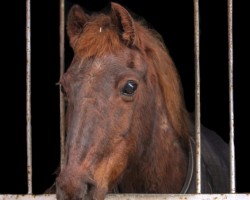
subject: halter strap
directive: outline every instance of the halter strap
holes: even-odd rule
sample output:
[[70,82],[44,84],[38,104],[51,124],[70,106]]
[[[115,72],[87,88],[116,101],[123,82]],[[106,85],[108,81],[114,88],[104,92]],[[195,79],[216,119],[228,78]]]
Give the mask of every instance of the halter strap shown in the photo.
[[[192,141],[191,143],[192,137],[189,141],[190,150],[189,151],[189,157],[188,170],[186,179],[184,184],[180,193],[183,194],[185,194],[188,190],[190,186],[190,182],[191,183],[194,171],[194,157],[193,152]],[[120,193],[118,187],[118,185],[117,185],[112,189],[112,193],[116,193],[116,194]]]
[[180,193],[183,194],[185,194],[188,190],[190,186],[191,181],[193,176],[194,167],[194,163],[193,150],[191,140],[189,140],[189,144],[190,148],[189,153],[189,157],[188,170],[186,179],[182,189]]

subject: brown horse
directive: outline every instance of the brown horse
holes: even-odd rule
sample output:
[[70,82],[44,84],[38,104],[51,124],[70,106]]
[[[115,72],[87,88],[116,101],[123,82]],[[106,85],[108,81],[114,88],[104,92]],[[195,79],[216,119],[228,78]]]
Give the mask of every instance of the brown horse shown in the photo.
[[[63,167],[56,181],[57,199],[64,199],[104,199],[106,194],[110,192],[129,193],[195,193],[195,145],[193,123],[185,107],[180,80],[176,69],[158,33],[148,28],[141,22],[136,21],[126,9],[117,3],[111,3],[111,11],[107,13],[102,12],[89,15],[78,5],[73,6],[69,13],[67,23],[67,31],[74,54],[73,60],[67,71],[61,78],[60,83],[68,103],[66,118],[67,135],[65,151],[66,159]],[[219,136],[206,128],[202,128],[202,192],[210,193],[217,192],[228,192],[229,185],[228,172],[228,147]]]

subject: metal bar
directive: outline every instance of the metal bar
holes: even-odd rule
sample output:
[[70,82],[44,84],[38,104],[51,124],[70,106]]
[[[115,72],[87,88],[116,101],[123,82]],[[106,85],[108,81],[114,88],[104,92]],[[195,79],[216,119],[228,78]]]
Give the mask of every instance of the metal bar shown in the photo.
[[31,131],[32,133],[31,122],[31,13],[30,0],[27,0],[26,3],[26,60],[26,109],[26,130],[27,150],[27,172],[28,190],[28,194],[32,194],[32,138]]
[[200,49],[199,42],[200,44],[199,37],[200,36],[199,29],[199,0],[194,0],[194,39],[195,69],[195,124],[196,144],[196,193],[201,193],[201,155],[200,128],[201,130],[200,121],[200,60],[199,62],[200,56]]
[[230,179],[231,177],[230,184],[230,191],[231,193],[235,193],[236,189],[235,178],[236,177],[235,172],[235,155],[234,136],[234,102],[233,93],[234,95],[233,88],[233,0],[228,0],[228,58],[229,72],[228,70],[229,76],[229,103],[230,123]]
[[[189,200],[199,200],[203,199],[208,200],[226,200],[224,199],[231,200],[249,200],[250,198],[250,193],[246,193],[244,194],[108,194],[105,199],[106,200],[167,200],[171,199],[172,200],[184,200],[182,199]],[[0,195],[0,200],[56,200],[56,196],[54,194],[52,195]]]
[[[65,46],[65,2],[64,0],[60,0],[60,34],[59,32],[60,36],[60,78],[63,74],[65,69]],[[64,161],[64,155],[65,137],[65,105],[63,93],[61,91],[61,84],[60,86],[60,92],[59,90],[60,96],[60,164],[61,168],[62,168]]]

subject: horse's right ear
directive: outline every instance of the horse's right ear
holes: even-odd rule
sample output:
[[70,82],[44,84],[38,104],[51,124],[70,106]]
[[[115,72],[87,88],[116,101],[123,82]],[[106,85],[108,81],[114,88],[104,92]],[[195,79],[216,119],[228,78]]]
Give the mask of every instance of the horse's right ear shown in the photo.
[[78,5],[73,5],[70,10],[67,19],[67,24],[66,29],[67,27],[67,33],[69,37],[71,45],[73,45],[75,41],[79,36],[82,32],[85,24],[89,19],[89,15],[85,13],[83,9]]
[[111,5],[112,10],[111,14],[111,18],[114,24],[119,28],[120,28],[122,38],[128,46],[129,45],[133,45],[135,42],[135,36],[136,32],[133,18],[132,17],[130,14],[124,7],[117,3],[112,2]]

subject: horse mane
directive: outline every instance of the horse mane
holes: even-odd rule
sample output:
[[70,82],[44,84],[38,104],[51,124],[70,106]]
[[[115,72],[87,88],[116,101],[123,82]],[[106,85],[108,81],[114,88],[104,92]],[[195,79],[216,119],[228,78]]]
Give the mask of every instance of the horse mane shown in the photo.
[[157,73],[159,79],[159,83],[165,100],[165,104],[168,112],[168,116],[174,129],[180,137],[188,141],[190,133],[191,127],[190,117],[185,105],[183,90],[180,78],[176,67],[173,61],[170,56],[168,51],[160,34],[154,29],[150,29],[144,24],[139,23],[137,28],[138,34],[137,32],[140,45],[140,51],[144,50],[149,58],[153,62],[153,67]]
[[[168,112],[168,117],[174,129],[178,135],[186,141],[188,141],[190,129],[190,122],[189,115],[186,109],[183,94],[181,82],[175,65],[170,56],[161,36],[156,30],[149,28],[144,20],[137,20],[133,19],[133,24],[135,31],[135,38],[133,44],[129,44],[121,41],[120,27],[117,26],[112,18],[112,12],[108,14],[102,13],[89,15],[85,13],[86,21],[79,34],[75,34],[71,24],[67,23],[67,30],[71,45],[75,54],[85,58],[100,57],[110,54],[110,53],[115,54],[125,48],[134,48],[145,54],[148,61],[152,62],[152,66],[148,66],[154,68],[157,74],[162,92],[165,100],[165,104]],[[72,14],[68,16],[68,21],[74,21],[69,19],[73,17]]]

